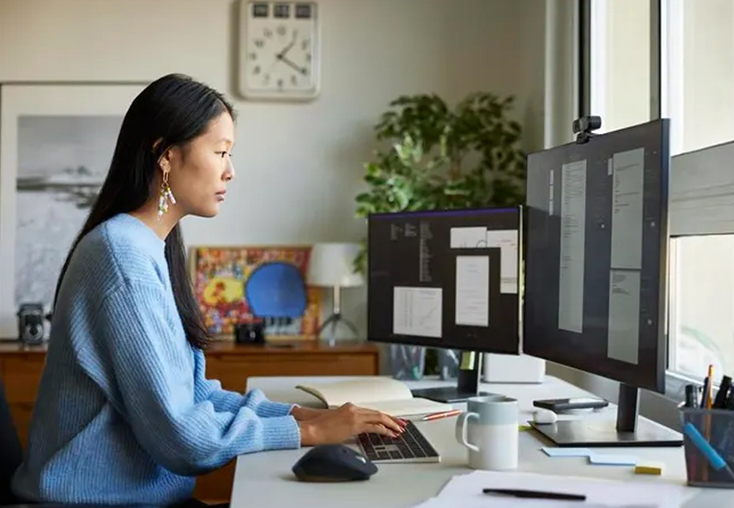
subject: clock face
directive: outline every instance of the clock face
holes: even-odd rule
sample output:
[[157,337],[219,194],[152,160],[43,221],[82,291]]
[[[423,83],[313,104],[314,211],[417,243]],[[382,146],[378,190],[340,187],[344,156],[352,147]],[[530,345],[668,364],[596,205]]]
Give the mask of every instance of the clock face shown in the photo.
[[316,6],[312,3],[264,2],[250,2],[245,3],[246,15],[245,52],[242,73],[243,92],[246,96],[278,98],[313,97],[317,92],[318,71],[316,54],[317,42]]

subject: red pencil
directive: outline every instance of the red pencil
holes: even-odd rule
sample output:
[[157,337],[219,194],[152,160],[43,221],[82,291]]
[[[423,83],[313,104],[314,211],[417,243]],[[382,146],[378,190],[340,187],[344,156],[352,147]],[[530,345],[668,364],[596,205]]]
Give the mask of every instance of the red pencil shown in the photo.
[[455,409],[449,411],[434,413],[425,416],[420,420],[425,421],[430,421],[444,418],[454,416],[460,414],[462,410]]

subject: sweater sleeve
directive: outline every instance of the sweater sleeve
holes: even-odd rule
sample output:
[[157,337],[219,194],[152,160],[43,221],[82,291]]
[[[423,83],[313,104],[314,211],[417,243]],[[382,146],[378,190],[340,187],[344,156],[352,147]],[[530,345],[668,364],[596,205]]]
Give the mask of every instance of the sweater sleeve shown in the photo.
[[197,393],[197,400],[209,400],[217,411],[237,412],[242,406],[251,408],[259,417],[277,417],[289,415],[294,405],[272,401],[268,400],[262,391],[257,389],[248,391],[244,396],[236,392],[223,389],[219,381],[206,379],[205,356],[201,350],[195,350],[196,376],[195,382]]
[[[103,362],[116,381],[111,397],[130,425],[141,446],[160,464],[174,473],[185,475],[199,474],[222,466],[240,454],[270,449],[296,448],[300,446],[300,430],[293,416],[262,418],[246,404],[231,411],[216,411],[214,402],[208,398],[198,401],[195,392],[195,360],[184,336],[167,317],[165,310],[175,303],[167,296],[162,287],[146,284],[129,284],[111,293],[101,305],[94,332]],[[215,403],[228,404],[223,398]]]

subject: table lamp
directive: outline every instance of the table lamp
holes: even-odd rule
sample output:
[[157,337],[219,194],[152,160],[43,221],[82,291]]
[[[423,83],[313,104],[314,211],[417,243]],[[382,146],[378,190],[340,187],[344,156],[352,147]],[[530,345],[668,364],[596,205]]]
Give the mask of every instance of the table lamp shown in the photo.
[[307,274],[307,284],[311,286],[333,288],[333,312],[318,329],[319,337],[326,327],[330,325],[330,345],[335,342],[336,329],[339,323],[343,324],[356,336],[358,335],[356,327],[341,316],[341,288],[356,287],[361,286],[364,282],[363,277],[354,271],[354,261],[359,251],[359,245],[350,243],[320,243],[312,246]]

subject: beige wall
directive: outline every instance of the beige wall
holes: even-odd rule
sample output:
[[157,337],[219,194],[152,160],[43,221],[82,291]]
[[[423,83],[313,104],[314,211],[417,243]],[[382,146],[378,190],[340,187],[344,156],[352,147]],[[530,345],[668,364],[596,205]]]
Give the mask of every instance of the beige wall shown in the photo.
[[[362,163],[372,155],[372,126],[389,101],[401,94],[435,92],[455,101],[468,91],[485,90],[518,95],[517,117],[526,124],[528,148],[539,148],[543,138],[543,94],[544,0],[319,0],[322,29],[322,93],[316,101],[302,105],[247,102],[234,95],[237,1],[227,0],[0,0],[0,81],[59,80],[151,80],[167,72],[186,72],[234,96],[240,115],[234,159],[237,173],[220,216],[213,220],[187,219],[183,222],[187,244],[260,244],[358,240],[365,226],[354,218],[353,196],[360,190]],[[343,311],[364,327],[364,290],[346,293]]]

